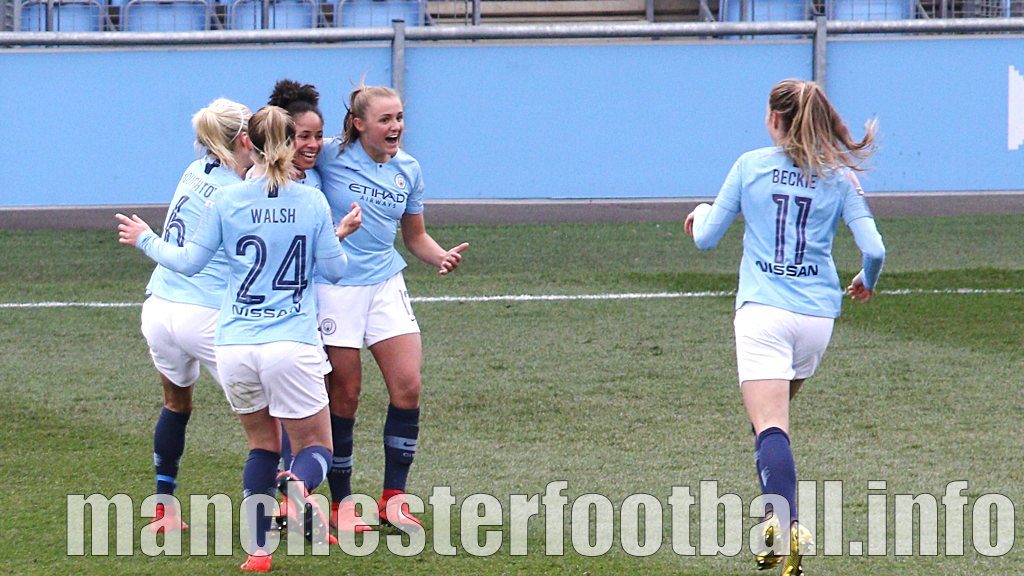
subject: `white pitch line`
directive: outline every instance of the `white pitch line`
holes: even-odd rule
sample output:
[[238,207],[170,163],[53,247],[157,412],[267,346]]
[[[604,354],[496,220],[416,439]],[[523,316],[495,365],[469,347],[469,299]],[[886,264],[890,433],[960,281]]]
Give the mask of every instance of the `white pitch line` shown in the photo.
[[703,292],[677,292],[643,293],[593,294],[569,295],[507,295],[485,296],[465,296],[415,297],[411,298],[411,302],[447,302],[451,303],[470,302],[511,302],[534,301],[581,301],[614,300],[661,299],[694,298],[709,298],[731,296],[735,295],[735,291],[707,291]]
[[[730,297],[735,295],[735,291],[700,291],[694,292],[624,293],[564,295],[528,295],[460,296],[415,297],[410,300],[415,303],[451,303],[496,302],[559,301],[594,301],[704,298]],[[882,290],[878,294],[895,296],[914,295],[1005,295],[1024,294],[1024,288],[1014,289],[989,289],[951,288],[949,289],[910,289]],[[141,302],[28,302],[26,303],[0,303],[0,309],[74,308],[129,308],[141,306]]]
[[121,308],[140,307],[142,302],[116,302],[112,303],[100,302],[30,302],[28,303],[0,303],[0,308],[17,309],[59,308],[81,307],[82,308]]

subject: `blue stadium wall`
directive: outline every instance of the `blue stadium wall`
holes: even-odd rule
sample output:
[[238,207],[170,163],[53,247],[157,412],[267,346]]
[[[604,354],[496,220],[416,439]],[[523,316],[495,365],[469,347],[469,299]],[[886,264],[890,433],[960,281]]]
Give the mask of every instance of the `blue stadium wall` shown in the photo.
[[[769,42],[653,42],[552,45],[410,45],[406,53],[406,148],[423,163],[428,198],[456,199],[713,197],[736,155],[769,143],[763,124],[766,95],[773,83],[785,77],[811,77],[813,49],[807,40]],[[322,92],[327,134],[340,130],[344,97],[364,75],[367,83],[389,83],[391,53],[386,45],[292,46],[202,49],[0,50],[0,159],[0,207],[166,203],[184,167],[194,158],[190,114],[218,96],[236,99],[256,108],[264,103],[275,80],[286,77],[316,84]],[[1024,150],[1012,148],[1024,128],[1008,126],[1015,114],[1009,95],[1024,66],[1024,38],[994,37],[838,39],[828,43],[827,92],[859,138],[866,118],[878,117],[881,131],[880,149],[864,185],[872,191],[901,192],[1008,190],[1024,188]]]

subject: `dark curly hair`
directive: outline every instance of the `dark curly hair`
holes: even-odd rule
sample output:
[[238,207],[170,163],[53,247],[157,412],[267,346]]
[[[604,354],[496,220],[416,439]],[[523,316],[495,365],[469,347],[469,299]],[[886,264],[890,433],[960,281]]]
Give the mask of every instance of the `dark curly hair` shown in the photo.
[[277,106],[286,110],[293,118],[307,112],[314,112],[323,122],[323,116],[318,106],[319,94],[315,87],[310,84],[301,85],[293,80],[283,79],[276,83],[267,105]]

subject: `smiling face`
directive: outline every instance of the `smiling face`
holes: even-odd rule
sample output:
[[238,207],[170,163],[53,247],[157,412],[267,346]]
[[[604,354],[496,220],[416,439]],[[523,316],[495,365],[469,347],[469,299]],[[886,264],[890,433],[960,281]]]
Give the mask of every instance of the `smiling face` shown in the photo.
[[294,117],[295,135],[294,143],[295,153],[293,163],[299,169],[304,171],[312,169],[323,146],[323,122],[315,112],[305,112]]
[[364,117],[354,117],[354,124],[359,134],[359,139],[369,156],[379,163],[385,163],[397,154],[402,134],[404,130],[404,113],[401,101],[397,98],[389,96],[377,96],[368,103]]

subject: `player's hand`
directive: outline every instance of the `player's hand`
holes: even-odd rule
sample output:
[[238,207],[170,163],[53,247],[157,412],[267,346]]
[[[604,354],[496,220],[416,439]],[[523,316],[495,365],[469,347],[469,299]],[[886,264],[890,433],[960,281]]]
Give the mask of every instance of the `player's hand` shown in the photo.
[[362,212],[361,207],[357,202],[353,202],[350,211],[343,217],[336,230],[337,235],[341,240],[354,232],[361,226],[362,218]]
[[695,215],[696,210],[689,213],[686,217],[684,223],[684,229],[685,233],[691,237],[693,237],[693,230]]
[[862,271],[853,278],[850,285],[846,289],[846,293],[850,295],[851,299],[858,302],[868,302],[874,296],[874,290],[866,288],[863,283],[862,276]]
[[137,245],[138,238],[147,231],[151,231],[150,226],[134,213],[131,218],[116,212],[115,217],[120,223],[118,226],[119,235],[118,239],[120,243],[133,246]]
[[463,243],[447,251],[440,261],[438,274],[445,275],[457,268],[461,262],[462,258],[461,252],[462,252],[470,245],[467,243]]

